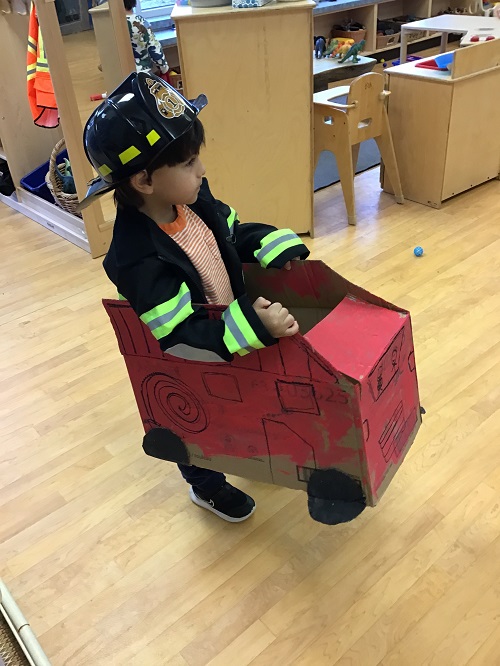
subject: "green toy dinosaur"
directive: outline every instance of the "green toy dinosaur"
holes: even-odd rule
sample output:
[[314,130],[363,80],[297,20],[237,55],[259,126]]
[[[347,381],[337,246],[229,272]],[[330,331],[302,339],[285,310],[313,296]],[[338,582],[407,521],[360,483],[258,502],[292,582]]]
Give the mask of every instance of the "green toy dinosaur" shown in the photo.
[[331,55],[338,47],[339,43],[337,39],[332,39],[324,52],[324,57],[327,57]]
[[349,50],[345,55],[339,62],[340,65],[345,62],[352,57],[352,62],[355,64],[359,62],[358,54],[364,50],[365,44],[365,40],[362,40],[358,43],[353,44]]
[[76,188],[73,177],[69,160],[66,158],[64,158],[64,164],[56,164],[56,171],[62,183],[62,191],[67,194],[76,194]]

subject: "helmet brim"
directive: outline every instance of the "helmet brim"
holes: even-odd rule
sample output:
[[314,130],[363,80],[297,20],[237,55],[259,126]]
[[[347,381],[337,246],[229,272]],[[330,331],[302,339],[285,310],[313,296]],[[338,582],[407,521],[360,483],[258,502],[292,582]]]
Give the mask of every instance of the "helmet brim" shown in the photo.
[[93,180],[89,183],[86,195],[82,201],[77,204],[76,211],[80,212],[106,193],[115,189],[116,185],[108,183],[99,177]]
[[205,94],[200,94],[197,98],[193,100],[189,100],[191,105],[196,109],[197,113],[197,114],[208,104],[208,100]]

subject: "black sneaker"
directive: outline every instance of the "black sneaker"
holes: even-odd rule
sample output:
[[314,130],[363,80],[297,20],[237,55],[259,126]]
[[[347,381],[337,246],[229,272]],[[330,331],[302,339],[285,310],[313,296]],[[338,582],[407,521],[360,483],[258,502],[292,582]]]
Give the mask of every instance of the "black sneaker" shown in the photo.
[[249,518],[255,510],[256,505],[254,500],[243,492],[226,482],[217,492],[210,497],[206,497],[191,487],[189,494],[193,503],[212,512],[221,518],[229,522],[241,522]]

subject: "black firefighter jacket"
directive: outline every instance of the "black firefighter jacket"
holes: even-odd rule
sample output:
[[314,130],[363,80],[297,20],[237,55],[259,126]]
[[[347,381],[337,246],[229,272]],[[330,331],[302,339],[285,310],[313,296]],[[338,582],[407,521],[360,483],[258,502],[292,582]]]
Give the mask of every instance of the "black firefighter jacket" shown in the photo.
[[230,360],[234,354],[243,355],[276,342],[259,319],[246,293],[241,263],[259,261],[263,267],[281,268],[290,260],[297,258],[305,259],[310,253],[296,234],[289,230],[277,230],[272,226],[255,223],[241,224],[233,208],[213,198],[205,178],[197,201],[190,207],[204,222],[213,233],[229,276],[235,300],[223,311],[221,319],[210,318],[206,310],[200,305],[207,303],[198,273],[183,250],[148,217],[134,208],[118,209],[111,246],[104,262],[105,271],[117,288],[121,298],[127,299],[139,317],[150,329],[164,351],[186,358],[205,360]]

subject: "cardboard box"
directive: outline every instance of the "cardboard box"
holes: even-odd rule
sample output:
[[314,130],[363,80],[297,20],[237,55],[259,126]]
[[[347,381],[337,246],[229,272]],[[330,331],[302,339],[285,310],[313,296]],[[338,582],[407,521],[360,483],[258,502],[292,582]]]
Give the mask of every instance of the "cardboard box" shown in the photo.
[[[311,515],[325,523],[341,522],[342,502],[347,502],[349,519],[358,514],[365,504],[375,506],[406,455],[421,423],[410,314],[350,283],[319,261],[293,262],[291,271],[264,270],[257,264],[245,265],[246,286],[252,300],[260,295],[285,304],[299,321],[301,332],[291,338],[284,338],[276,345],[224,363],[207,363],[183,360],[163,353],[150,333],[125,301],[105,301],[132,383],[145,431],[144,448],[152,456],[308,491]],[[223,307],[207,306],[213,317],[220,317]]]

